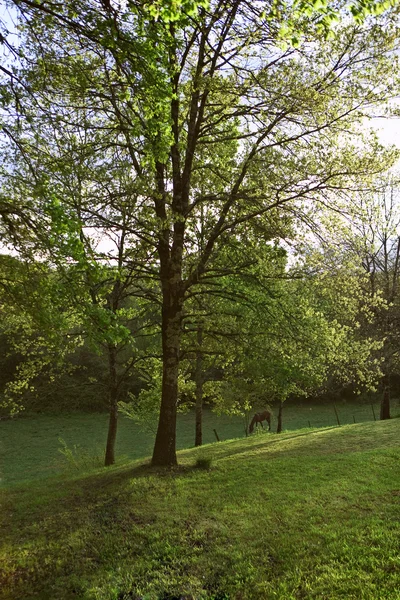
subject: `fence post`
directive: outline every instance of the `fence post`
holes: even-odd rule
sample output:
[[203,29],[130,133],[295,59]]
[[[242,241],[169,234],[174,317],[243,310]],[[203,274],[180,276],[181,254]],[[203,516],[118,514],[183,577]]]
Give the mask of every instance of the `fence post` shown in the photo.
[[213,429],[215,436],[218,442],[220,442],[220,439],[216,430],[217,429]]
[[376,421],[376,417],[373,404],[371,404],[372,411],[374,419],[374,421]]
[[335,404],[333,405],[337,421],[337,422],[340,427],[340,422],[337,410]]

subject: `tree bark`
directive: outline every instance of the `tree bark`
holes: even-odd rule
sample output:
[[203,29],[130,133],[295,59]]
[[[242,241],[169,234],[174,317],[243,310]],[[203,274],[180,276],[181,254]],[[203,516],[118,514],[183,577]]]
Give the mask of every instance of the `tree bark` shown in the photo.
[[196,367],[195,374],[196,396],[195,419],[195,446],[202,446],[202,424],[203,402],[203,357],[201,349],[202,345],[202,329],[200,325],[197,330],[197,341],[198,349],[196,353]]
[[248,437],[249,435],[249,427],[250,419],[249,412],[246,411],[245,413],[244,420],[244,426],[245,436]]
[[380,420],[390,419],[390,379],[389,375],[385,375],[383,379],[383,393],[381,401],[380,410]]
[[107,440],[105,458],[105,466],[112,466],[115,462],[115,446],[117,431],[118,407],[118,390],[116,364],[116,350],[115,346],[109,345],[108,349],[109,367],[109,423]]
[[[163,374],[162,381],[162,390],[160,412],[158,426],[152,458],[152,464],[156,466],[173,466],[177,464],[176,451],[176,427],[178,391],[179,357],[181,334],[181,301],[170,306],[163,306],[162,317]],[[163,303],[167,303],[168,299],[165,294]]]
[[[185,290],[182,283],[182,262],[185,233],[185,222],[183,218],[178,218],[174,221],[172,231],[169,226],[166,209],[167,203],[167,193],[165,179],[165,166],[157,162],[156,169],[156,177],[159,195],[156,201],[156,213],[164,225],[159,237],[158,250],[160,261],[160,278],[162,290],[162,344],[163,366],[161,401],[158,425],[152,459],[152,466],[173,466],[177,464],[176,451],[176,425],[178,394],[178,382],[181,336],[181,324]],[[182,198],[182,179],[180,175],[180,158],[176,139],[171,149],[171,154],[173,165],[173,192],[172,211],[177,216],[183,214],[186,203]],[[172,104],[175,139],[177,135],[176,113],[177,106],[174,101]]]
[[281,433],[282,431],[282,419],[283,403],[284,402],[280,401],[279,406],[277,422],[277,433]]

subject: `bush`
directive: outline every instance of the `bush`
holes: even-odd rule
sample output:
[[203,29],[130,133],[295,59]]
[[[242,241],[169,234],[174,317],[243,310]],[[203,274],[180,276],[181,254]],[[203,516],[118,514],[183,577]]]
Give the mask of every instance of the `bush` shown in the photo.
[[91,449],[85,449],[80,446],[75,444],[70,449],[64,439],[58,437],[58,440],[62,446],[59,450],[60,454],[62,454],[66,461],[66,465],[64,462],[64,467],[66,466],[68,471],[84,472],[99,468],[104,465],[104,452],[98,447]]
[[199,469],[208,470],[211,468],[212,461],[213,461],[212,457],[207,457],[201,456],[203,457],[198,457],[195,462],[195,467]]

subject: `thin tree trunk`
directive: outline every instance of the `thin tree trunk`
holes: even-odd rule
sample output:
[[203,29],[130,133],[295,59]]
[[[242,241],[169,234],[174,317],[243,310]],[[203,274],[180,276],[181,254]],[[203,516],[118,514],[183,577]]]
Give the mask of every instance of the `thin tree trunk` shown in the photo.
[[248,437],[249,433],[249,428],[250,416],[248,411],[245,412],[244,421],[244,426],[245,436]]
[[380,420],[390,419],[390,377],[386,374],[383,379],[383,393],[381,401],[380,410]]
[[283,403],[284,402],[280,401],[278,413],[277,424],[277,433],[281,433],[282,431],[282,419]]
[[201,351],[203,338],[201,325],[197,330],[197,343],[198,349],[196,353],[196,367],[195,374],[196,396],[195,419],[195,446],[202,446],[202,424],[203,402],[203,356]]
[[108,347],[109,369],[109,423],[105,459],[105,466],[109,466],[115,464],[115,446],[117,431],[118,407],[118,390],[116,364],[116,348],[111,345]]

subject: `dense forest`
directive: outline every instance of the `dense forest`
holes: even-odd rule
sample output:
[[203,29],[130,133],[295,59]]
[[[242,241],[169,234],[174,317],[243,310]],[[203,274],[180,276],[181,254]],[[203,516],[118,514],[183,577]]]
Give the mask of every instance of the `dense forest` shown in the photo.
[[399,39],[398,7],[368,3],[343,21],[328,3],[322,12],[243,0],[182,4],[72,0],[64,4],[14,0],[0,32],[3,62],[1,67],[0,258],[0,385],[2,417],[32,411],[109,411],[109,425],[105,464],[114,464],[119,411],[140,420],[150,418],[158,422],[152,464],[175,465],[177,412],[194,408],[196,446],[202,444],[202,411],[204,404],[221,413],[248,415],[254,408],[275,404],[281,420],[284,401],[295,398],[333,399],[373,391],[381,396],[381,420],[390,418],[391,395],[399,390],[400,310],[399,300],[400,234],[399,182],[394,168],[400,152],[382,145],[369,121],[377,114],[397,114],[393,100],[399,93],[398,47]]

